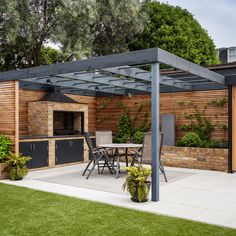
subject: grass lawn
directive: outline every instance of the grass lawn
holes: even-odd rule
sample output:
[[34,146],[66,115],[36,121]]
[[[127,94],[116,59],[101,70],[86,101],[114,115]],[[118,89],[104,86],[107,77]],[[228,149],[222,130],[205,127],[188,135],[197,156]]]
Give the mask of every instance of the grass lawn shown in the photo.
[[23,236],[31,235],[40,236],[51,235],[55,236],[92,235],[94,236],[99,235],[117,235],[121,236],[128,235],[133,236],[138,235],[179,236],[185,236],[197,235],[208,236],[215,235],[219,236],[226,235],[236,235],[236,230],[224,228],[206,224],[169,217],[131,210],[88,201],[80,200],[75,198],[58,195],[4,184],[0,184],[0,236],[12,235]]

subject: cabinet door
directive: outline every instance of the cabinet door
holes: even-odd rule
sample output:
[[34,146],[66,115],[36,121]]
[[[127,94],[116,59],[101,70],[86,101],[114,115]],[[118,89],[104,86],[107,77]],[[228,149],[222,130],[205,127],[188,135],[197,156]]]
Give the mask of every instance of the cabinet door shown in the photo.
[[32,159],[31,168],[35,168],[44,167],[48,166],[48,160],[49,156],[48,147],[48,141],[41,141],[39,142],[32,142]]
[[[32,143],[30,142],[20,142],[19,145],[19,152],[24,156],[28,156],[32,158]],[[29,168],[31,168],[31,166],[32,160],[31,160],[27,162],[26,166]]]
[[70,140],[56,140],[55,143],[55,164],[60,164],[69,163],[71,162],[70,153]]
[[71,140],[70,145],[70,152],[71,156],[70,161],[72,162],[76,162],[83,161],[84,159],[84,140],[82,139],[79,139],[75,140]]
[[29,169],[32,168],[37,168],[44,167],[48,166],[48,141],[40,141],[38,142],[20,142],[19,147],[20,153],[25,156],[29,156],[32,158],[29,162],[28,160],[27,164],[26,164]]

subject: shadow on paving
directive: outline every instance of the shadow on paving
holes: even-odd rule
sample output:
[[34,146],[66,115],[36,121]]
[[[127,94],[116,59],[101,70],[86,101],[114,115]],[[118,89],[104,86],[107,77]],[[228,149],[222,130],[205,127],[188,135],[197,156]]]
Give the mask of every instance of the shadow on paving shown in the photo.
[[[127,194],[122,190],[122,186],[127,175],[126,171],[121,171],[119,180],[115,178],[115,175],[111,175],[109,171],[105,170],[103,174],[98,174],[97,170],[95,170],[91,175],[88,180],[86,180],[86,176],[82,176],[83,171],[74,172],[42,178],[36,178],[36,180],[70,186],[77,187],[92,189],[94,190],[114,193],[121,194]],[[164,175],[160,175],[160,185],[162,186],[185,178],[194,175],[194,173],[188,173],[176,171],[166,171],[167,179],[168,177],[168,182],[166,183],[163,176]]]

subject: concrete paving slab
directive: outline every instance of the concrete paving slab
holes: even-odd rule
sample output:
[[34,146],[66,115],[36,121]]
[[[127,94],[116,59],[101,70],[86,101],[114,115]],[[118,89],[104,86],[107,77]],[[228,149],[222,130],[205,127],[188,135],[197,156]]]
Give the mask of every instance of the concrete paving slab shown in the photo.
[[[122,174],[120,179],[116,180],[113,176],[107,174],[99,176],[100,185],[95,187],[96,181],[95,174],[88,182],[81,178],[81,171],[85,168],[85,164],[66,167],[62,167],[45,170],[31,171],[27,177],[21,181],[0,180],[2,183],[20,186],[80,198],[133,209],[172,216],[214,224],[229,227],[236,228],[236,206],[235,202],[236,190],[236,174],[229,174],[220,172],[167,167],[167,176],[170,180],[167,185],[161,179],[160,194],[161,202],[148,202],[140,204],[132,202],[127,193],[122,192],[121,186],[126,175]],[[67,182],[71,179],[71,183]],[[87,187],[90,183],[91,187]]]

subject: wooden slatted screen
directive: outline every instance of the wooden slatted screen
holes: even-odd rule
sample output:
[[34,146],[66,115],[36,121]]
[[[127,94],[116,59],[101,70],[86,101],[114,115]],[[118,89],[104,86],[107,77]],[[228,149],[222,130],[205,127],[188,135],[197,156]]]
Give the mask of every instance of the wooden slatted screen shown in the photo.
[[19,111],[18,107],[19,103],[19,92],[18,88],[19,84],[18,81],[9,81],[7,82],[1,82],[0,85],[0,133],[4,134],[10,137],[12,140],[15,146],[15,152],[18,152],[18,148],[19,128]]
[[[173,93],[162,93],[160,99],[160,114],[175,114],[176,122],[176,138],[183,136],[184,132],[181,128],[181,125],[190,123],[186,118],[186,114],[190,114],[195,112],[194,105],[196,105],[201,112],[204,108],[207,104],[206,117],[210,118],[215,126],[215,130],[213,136],[215,140],[227,139],[227,129],[221,128],[228,123],[228,112],[227,101],[222,108],[212,104],[209,104],[212,99],[221,99],[225,98],[227,100],[228,94],[228,90],[214,90],[210,91],[181,92]],[[150,95],[135,95],[131,97],[127,96],[110,98],[97,98],[96,122],[96,129],[101,130],[111,130],[115,133],[117,130],[120,114],[126,109],[123,107],[127,107],[130,112],[131,117],[134,117],[141,104],[145,106],[150,108]],[[140,112],[140,117],[144,116],[144,112]],[[179,103],[183,103],[182,105]]]

